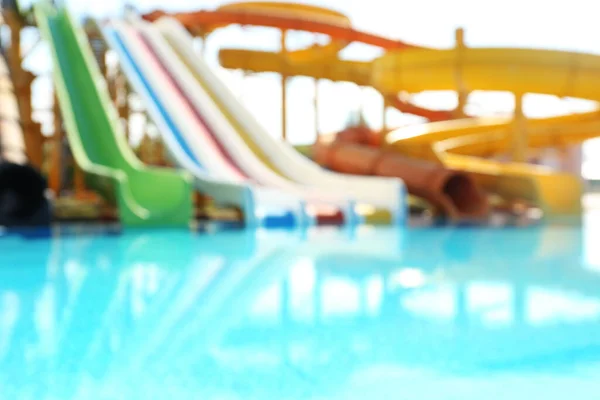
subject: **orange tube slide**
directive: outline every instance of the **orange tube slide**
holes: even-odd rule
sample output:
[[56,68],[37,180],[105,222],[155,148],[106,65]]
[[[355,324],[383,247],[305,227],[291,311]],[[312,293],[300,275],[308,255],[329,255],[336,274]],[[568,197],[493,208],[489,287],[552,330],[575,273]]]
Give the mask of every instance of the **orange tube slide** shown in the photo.
[[313,153],[315,161],[323,166],[339,172],[353,174],[398,177],[404,181],[410,193],[414,195],[425,199],[453,219],[470,219],[484,217],[489,211],[489,203],[486,195],[478,186],[472,176],[466,173],[449,169],[438,163],[414,159],[402,156],[394,152],[367,146],[376,139],[376,135],[365,128],[350,128],[338,135],[324,136],[315,144]]
[[[293,12],[288,12],[282,7],[276,9],[272,6],[278,3],[234,3],[213,11],[207,10],[202,10],[194,12],[174,13],[169,13],[162,11],[155,11],[142,16],[149,21],[154,21],[164,16],[169,16],[176,19],[193,33],[207,34],[219,28],[234,24],[270,27],[286,30],[297,30],[325,34],[337,41],[354,42],[359,42],[387,49],[416,49],[422,47],[394,40],[371,34],[354,29],[344,23],[340,23],[338,18],[334,18],[334,15],[341,15],[323,8],[301,5],[306,10],[315,10],[314,14],[325,12],[331,14],[329,19],[308,14],[307,17],[299,16]],[[256,12],[256,5],[262,5],[262,12]],[[290,4],[284,3],[278,5],[289,6]]]

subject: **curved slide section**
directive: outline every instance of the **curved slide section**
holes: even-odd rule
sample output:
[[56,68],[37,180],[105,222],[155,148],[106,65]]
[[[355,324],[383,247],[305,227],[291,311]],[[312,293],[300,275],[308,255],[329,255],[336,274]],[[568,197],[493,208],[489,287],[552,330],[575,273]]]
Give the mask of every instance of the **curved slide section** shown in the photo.
[[[287,25],[280,19],[297,19],[301,15],[303,22],[324,24],[345,31],[353,32],[350,19],[342,13],[326,8],[305,4],[269,2],[243,2],[230,3],[219,7],[213,12],[217,15],[240,14],[245,16],[246,21],[251,20],[260,25],[261,22],[269,22],[276,27],[284,27]],[[352,40],[348,37],[332,38],[328,44],[315,44],[309,48],[289,51],[286,57],[295,62],[310,62],[334,56],[350,44]],[[211,25],[205,31],[206,35],[225,25]],[[391,46],[399,46],[399,42],[391,42]]]
[[[512,133],[515,122],[512,117],[479,117],[410,126],[396,129],[387,133],[385,141],[389,145],[408,153],[412,151],[416,155],[422,155],[426,149],[437,143],[444,142],[444,146],[437,146],[437,150],[445,149],[450,151],[449,141],[457,140],[452,147],[452,153],[482,157],[510,152],[512,144]],[[588,112],[577,113],[547,118],[526,119],[524,126],[527,137],[527,144],[529,148],[545,148],[578,144],[586,140],[592,139],[600,135],[600,110]]]
[[574,97],[600,101],[600,56],[592,54],[552,50],[509,48],[485,48],[484,47],[442,50],[418,50],[399,53],[390,51],[372,62],[372,85],[377,88],[385,88],[391,92],[405,91],[415,93],[431,90],[456,90],[457,65],[461,65],[460,80],[470,90],[509,91],[515,93],[536,93],[552,95],[560,97]]
[[107,42],[117,53],[124,71],[131,83],[142,97],[152,118],[157,125],[169,152],[176,164],[193,173],[197,188],[211,196],[220,204],[240,206],[244,212],[246,223],[251,226],[302,225],[309,223],[303,200],[280,191],[254,185],[247,181],[239,170],[222,156],[216,143],[210,136],[202,122],[198,120],[180,92],[175,86],[172,79],[164,74],[159,64],[136,39],[130,29],[122,23],[114,22],[104,31]]
[[137,33],[136,37],[141,41],[136,47],[146,47],[160,62],[181,93],[184,93],[189,105],[193,109],[196,116],[200,119],[219,147],[219,151],[248,179],[266,187],[273,187],[302,198],[306,202],[310,214],[319,224],[340,223],[346,222],[352,224],[356,222],[354,203],[349,197],[335,192],[297,184],[276,173],[262,162],[247,145],[206,91],[181,61],[158,31],[147,22],[134,21],[131,26]]
[[[538,207],[547,215],[565,215],[576,214],[581,211],[581,198],[584,188],[581,178],[571,174],[558,172],[546,167],[514,162],[500,162],[481,158],[510,151],[514,121],[510,118],[476,118],[427,124],[420,126],[402,128],[389,133],[386,139],[388,148],[406,154],[441,162],[448,167],[471,173],[482,187],[488,191],[497,194],[510,201],[519,200],[525,201]],[[579,143],[598,136],[600,129],[600,112],[592,112],[549,118],[528,120],[525,126],[529,148],[537,148],[563,146]]]
[[349,128],[337,134],[321,136],[313,147],[313,159],[321,165],[339,172],[361,175],[370,175],[400,177],[405,183],[410,193],[425,199],[440,211],[454,220],[479,218],[486,216],[489,211],[488,198],[476,183],[473,177],[467,173],[446,168],[438,162],[415,159],[403,156],[395,152],[367,145],[369,138],[378,135],[365,128]]
[[[352,42],[358,42],[387,49],[420,49],[424,47],[384,37],[353,29],[348,18],[339,12],[317,6],[287,2],[238,2],[225,5],[212,10],[202,10],[193,12],[169,13],[158,11],[150,12],[142,17],[147,20],[153,22],[167,16],[173,17],[188,29],[206,35],[211,33],[217,29],[237,24],[249,26],[271,27],[283,30],[294,30],[305,31],[327,35],[333,39],[329,44],[316,46],[312,48],[292,52],[292,56],[299,61],[309,61],[314,60],[314,54],[331,54],[331,50],[341,49]],[[328,50],[322,52],[323,47]]]
[[191,181],[187,174],[166,170],[145,168],[136,158],[119,129],[117,114],[111,104],[105,84],[82,29],[78,27],[65,9],[55,9],[43,2],[35,5],[35,15],[42,36],[50,46],[54,68],[55,84],[71,149],[78,164],[86,172],[108,178],[115,184],[120,218],[125,226],[188,226],[192,217]]
[[304,185],[311,186],[325,191],[333,190],[355,199],[357,203],[370,205],[370,207],[358,207],[358,210],[367,209],[363,215],[368,220],[373,206],[390,214],[393,224],[404,220],[406,216],[406,191],[403,183],[400,179],[371,177],[361,177],[334,173],[323,169],[300,154],[288,144],[272,137],[264,129],[226,86],[194,52],[191,37],[175,19],[165,18],[155,24],[176,53],[186,65],[195,78],[211,97],[214,102],[247,145],[264,163],[281,176]]

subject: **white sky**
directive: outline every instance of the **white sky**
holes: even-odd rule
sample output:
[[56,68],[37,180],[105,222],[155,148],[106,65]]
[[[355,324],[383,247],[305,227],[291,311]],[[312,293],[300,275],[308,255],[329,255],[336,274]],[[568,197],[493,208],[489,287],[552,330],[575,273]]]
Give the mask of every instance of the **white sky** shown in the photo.
[[[341,11],[350,17],[356,28],[393,38],[433,47],[452,47],[454,40],[454,31],[459,26],[465,28],[467,46],[494,46],[527,47],[583,51],[600,54],[600,24],[597,17],[595,1],[577,0],[550,2],[539,0],[505,0],[501,2],[492,2],[472,0],[421,0],[417,1],[363,0],[303,0],[304,3],[325,6]],[[382,125],[381,97],[373,90],[346,83],[321,82],[319,103],[319,131],[332,132],[342,128],[349,112],[362,106],[368,122],[376,129]],[[221,71],[221,75],[242,98],[246,104],[272,135],[280,135],[281,129],[280,111],[281,107],[280,85],[277,75],[267,74],[246,77],[243,81],[237,71]],[[314,96],[314,81],[308,78],[291,79],[288,89],[288,137],[292,143],[310,143],[315,139]],[[206,54],[210,63],[219,69],[216,56],[219,48],[226,47],[278,50],[279,42],[277,31],[271,29],[230,27],[217,32],[209,40]],[[593,106],[589,101],[563,100],[550,96],[530,95],[525,98],[525,112],[533,117],[588,110]],[[65,0],[71,11],[78,16],[91,15],[97,17],[118,16],[126,2],[121,0]],[[476,93],[471,96],[470,111],[478,114],[507,113],[513,108],[512,96],[507,93]],[[142,12],[158,8],[172,10],[209,9],[228,2],[217,0],[192,1],[188,0],[137,0],[131,2]],[[428,93],[415,96],[416,103],[436,108],[451,108],[456,102],[454,93]],[[584,167],[588,176],[592,173],[600,178],[600,162],[593,161],[594,155],[600,153],[600,143],[589,142],[585,147],[587,163]],[[344,51],[344,58],[369,60],[376,57],[379,51],[364,45],[353,45]],[[50,68],[42,48],[30,59],[29,65],[39,73]],[[290,43],[294,48],[309,44],[315,39],[311,34],[294,33],[290,38]],[[407,118],[391,110],[388,115],[393,125],[420,122],[419,118]],[[39,93],[47,93],[49,82],[38,82]],[[41,107],[47,106],[49,100],[40,95],[37,100]]]

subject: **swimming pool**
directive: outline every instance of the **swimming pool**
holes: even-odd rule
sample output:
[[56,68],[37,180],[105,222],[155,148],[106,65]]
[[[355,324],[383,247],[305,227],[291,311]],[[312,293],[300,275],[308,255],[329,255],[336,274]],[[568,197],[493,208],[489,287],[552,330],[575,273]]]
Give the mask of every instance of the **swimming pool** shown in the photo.
[[580,224],[549,224],[524,228],[441,227],[396,229],[363,227],[358,230],[323,228],[300,231],[126,231],[73,227],[57,229],[51,237],[41,234],[3,234],[0,238],[0,397],[10,399],[388,399],[531,399],[596,398],[600,384],[597,378],[600,359],[600,254],[591,238],[600,232],[600,215],[589,213]]

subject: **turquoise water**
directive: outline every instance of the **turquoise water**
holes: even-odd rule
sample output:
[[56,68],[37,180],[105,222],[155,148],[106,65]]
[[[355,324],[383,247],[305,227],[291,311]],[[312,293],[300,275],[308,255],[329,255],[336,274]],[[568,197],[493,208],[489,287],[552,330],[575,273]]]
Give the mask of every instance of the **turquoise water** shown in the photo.
[[597,248],[600,217],[589,214],[581,224],[559,224],[517,228],[456,227],[340,230],[323,228],[307,231],[227,231],[196,233],[169,231],[98,232],[64,228],[50,237],[0,233],[0,399],[390,399],[597,399],[600,386],[600,252]]

